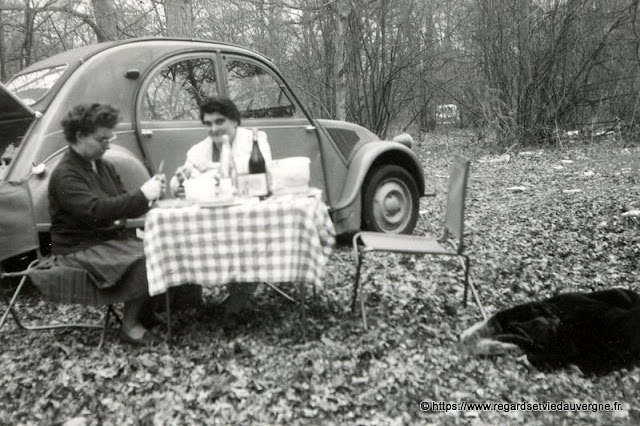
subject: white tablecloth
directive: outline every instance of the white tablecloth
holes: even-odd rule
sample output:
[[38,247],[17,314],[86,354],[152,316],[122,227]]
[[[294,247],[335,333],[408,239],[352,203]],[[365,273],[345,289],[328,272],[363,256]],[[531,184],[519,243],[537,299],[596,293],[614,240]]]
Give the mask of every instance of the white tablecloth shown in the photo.
[[144,244],[150,295],[158,295],[171,287],[189,283],[211,286],[234,282],[307,282],[321,287],[324,270],[335,243],[335,231],[325,204],[316,197],[273,197],[263,202],[213,208],[209,207],[155,208],[148,213],[145,221]]

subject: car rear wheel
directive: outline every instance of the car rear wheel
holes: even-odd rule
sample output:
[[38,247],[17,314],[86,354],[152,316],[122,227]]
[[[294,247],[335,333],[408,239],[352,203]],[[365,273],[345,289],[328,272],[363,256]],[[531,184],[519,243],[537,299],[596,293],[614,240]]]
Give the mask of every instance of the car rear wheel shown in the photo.
[[417,221],[419,205],[419,196],[417,184],[409,172],[405,169],[396,165],[383,165],[371,171],[365,182],[363,190],[363,229],[377,232],[410,234],[414,229]]

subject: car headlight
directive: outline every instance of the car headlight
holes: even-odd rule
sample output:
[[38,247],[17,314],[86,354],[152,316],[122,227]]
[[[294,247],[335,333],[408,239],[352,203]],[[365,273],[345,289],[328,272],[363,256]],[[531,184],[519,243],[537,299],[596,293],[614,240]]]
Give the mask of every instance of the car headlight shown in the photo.
[[391,139],[396,142],[398,142],[408,147],[408,148],[412,148],[413,140],[412,136],[407,133],[401,133],[397,135]]

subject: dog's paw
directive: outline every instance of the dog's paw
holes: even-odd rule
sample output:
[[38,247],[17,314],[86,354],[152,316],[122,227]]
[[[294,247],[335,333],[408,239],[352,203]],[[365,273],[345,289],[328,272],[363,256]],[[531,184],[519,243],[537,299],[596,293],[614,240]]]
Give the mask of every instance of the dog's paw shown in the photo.
[[460,340],[463,344],[468,345],[472,345],[480,339],[487,336],[489,332],[488,327],[488,320],[484,320],[477,323],[468,328],[460,334]]
[[486,356],[510,354],[519,354],[523,352],[516,344],[503,342],[487,338],[482,338],[468,348],[471,354],[478,356]]

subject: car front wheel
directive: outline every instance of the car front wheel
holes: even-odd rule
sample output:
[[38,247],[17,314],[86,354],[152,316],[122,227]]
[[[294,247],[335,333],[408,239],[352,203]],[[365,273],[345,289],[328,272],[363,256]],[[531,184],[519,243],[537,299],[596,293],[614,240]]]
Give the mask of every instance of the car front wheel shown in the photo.
[[419,196],[417,184],[409,172],[405,169],[396,165],[385,165],[374,169],[366,179],[363,190],[363,229],[377,232],[410,234],[414,229],[417,221],[419,205]]

